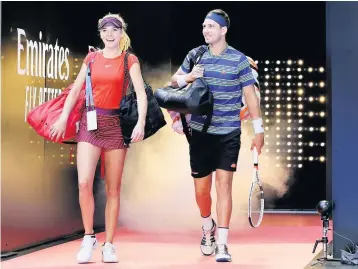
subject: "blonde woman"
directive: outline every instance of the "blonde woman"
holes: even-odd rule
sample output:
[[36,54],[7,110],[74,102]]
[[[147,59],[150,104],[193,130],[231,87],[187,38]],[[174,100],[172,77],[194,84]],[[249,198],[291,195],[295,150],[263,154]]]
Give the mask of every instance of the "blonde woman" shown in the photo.
[[[102,150],[104,151],[105,167],[105,186],[107,197],[105,213],[105,226],[106,232],[105,241],[102,247],[102,262],[118,262],[113,241],[119,212],[120,190],[123,167],[128,146],[124,142],[119,122],[118,111],[119,105],[122,99],[122,90],[124,78],[124,57],[131,41],[126,33],[126,24],[120,15],[108,14],[98,21],[98,29],[105,48],[99,51],[88,53],[72,89],[65,103],[62,115],[52,128],[52,135],[54,139],[60,137],[64,134],[68,117],[79,95],[80,89],[85,82],[87,65],[93,60],[91,67],[91,79],[94,104],[96,113],[93,120],[93,114],[85,110],[82,117],[78,134],[76,139],[78,143],[77,150],[77,160],[79,191],[79,200],[85,233],[80,250],[77,255],[78,263],[88,263],[92,257],[92,252],[98,244],[93,229],[94,204],[93,183],[96,166]],[[137,95],[139,119],[132,135],[132,142],[137,142],[142,140],[144,136],[145,119],[147,111],[147,100],[139,63],[136,56],[130,54],[128,58],[128,70]]]

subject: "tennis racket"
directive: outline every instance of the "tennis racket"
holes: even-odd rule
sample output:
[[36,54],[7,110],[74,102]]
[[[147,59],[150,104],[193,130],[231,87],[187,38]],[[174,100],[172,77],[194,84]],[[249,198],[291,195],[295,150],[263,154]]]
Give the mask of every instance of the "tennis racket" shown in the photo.
[[249,200],[248,217],[250,225],[254,228],[257,228],[261,223],[263,218],[264,210],[264,193],[263,188],[260,182],[259,175],[258,170],[259,172],[258,155],[257,150],[258,149],[254,148],[253,153],[253,175],[251,187],[250,186]]

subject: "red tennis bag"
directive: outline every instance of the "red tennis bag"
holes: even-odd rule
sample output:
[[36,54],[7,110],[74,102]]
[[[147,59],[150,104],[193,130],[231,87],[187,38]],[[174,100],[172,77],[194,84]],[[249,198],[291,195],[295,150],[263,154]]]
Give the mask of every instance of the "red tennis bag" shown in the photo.
[[[50,137],[50,129],[52,126],[60,116],[63,110],[64,104],[69,93],[73,86],[73,84],[71,84],[57,97],[42,104],[38,106],[30,111],[27,117],[27,121],[30,126],[41,136],[46,139],[52,141]],[[76,103],[72,111],[69,116],[65,133],[64,137],[62,137],[57,141],[53,141],[60,143],[73,139],[76,135],[77,124],[80,120],[85,106],[85,82],[80,91],[80,94]]]

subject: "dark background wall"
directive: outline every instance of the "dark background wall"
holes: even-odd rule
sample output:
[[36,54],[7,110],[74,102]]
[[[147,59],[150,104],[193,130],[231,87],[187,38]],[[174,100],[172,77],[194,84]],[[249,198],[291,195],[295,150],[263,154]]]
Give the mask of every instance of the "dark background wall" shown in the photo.
[[[325,141],[325,133],[317,131],[311,132],[306,128],[325,126],[325,118],[316,117],[310,118],[307,114],[309,110],[320,111],[327,108],[318,102],[308,103],[310,95],[317,99],[321,95],[326,96],[326,89],[317,86],[318,81],[325,80],[325,73],[308,73],[308,67],[318,68],[325,65],[325,3],[270,3],[222,2],[218,3],[144,2],[86,2],[2,2],[2,49],[2,102],[1,106],[2,150],[1,176],[2,182],[2,251],[12,250],[76,232],[81,231],[82,225],[78,202],[75,145],[60,145],[44,141],[29,128],[25,121],[26,87],[48,87],[62,89],[72,82],[87,51],[88,45],[102,46],[96,28],[98,19],[109,12],[122,14],[129,26],[128,33],[132,40],[133,50],[140,60],[147,78],[154,84],[159,81],[153,70],[162,72],[166,78],[179,66],[189,50],[204,43],[201,31],[203,19],[208,11],[215,8],[221,8],[229,13],[232,25],[228,35],[229,44],[258,61],[262,87],[263,111],[269,113],[266,117],[275,120],[275,108],[266,109],[266,104],[287,104],[284,98],[277,102],[272,98],[265,102],[266,90],[275,88],[274,81],[268,79],[269,86],[265,86],[264,68],[268,67],[270,76],[286,72],[281,68],[276,72],[276,60],[282,61],[304,59],[302,68],[304,95],[303,131],[281,129],[277,134],[296,136],[302,133],[302,147],[292,145],[294,162],[288,179],[289,191],[282,197],[273,198],[269,206],[273,209],[313,209],[318,201],[325,197],[325,162],[320,162],[318,158],[325,155],[325,146],[319,147],[320,143]],[[39,41],[39,32],[42,31],[42,41],[49,44],[56,44],[69,49],[70,76],[68,80],[43,78],[17,75],[18,36],[17,28],[24,29],[28,40]],[[96,212],[96,227],[103,227],[103,210],[105,202],[103,183],[97,175],[95,182]],[[277,139],[269,136],[267,148],[273,152],[278,148],[282,149],[281,153],[287,152],[288,147],[275,145]],[[297,97],[294,97],[293,121],[298,122]],[[308,87],[308,81],[314,81],[316,86],[312,88]],[[277,167],[266,168],[275,175]],[[285,97],[289,87],[281,87]],[[298,148],[304,149],[302,155],[295,152]],[[292,85],[292,89],[297,93],[298,85]],[[302,156],[302,161],[297,161],[297,156]],[[309,161],[309,156],[314,156],[314,161]],[[316,146],[308,146],[312,140]],[[266,60],[270,61],[270,65],[264,65]],[[303,168],[296,168],[300,162]],[[292,76],[299,76],[296,71]]]
[[[335,207],[333,214],[334,229],[337,233],[351,239],[357,246],[358,242],[358,231],[357,227],[358,217],[356,206],[357,206],[357,196],[358,184],[357,177],[354,172],[357,161],[354,153],[358,151],[358,145],[354,137],[358,130],[358,121],[349,119],[358,114],[358,110],[357,101],[358,95],[356,83],[356,64],[358,60],[358,39],[356,33],[357,31],[358,19],[356,15],[358,11],[358,3],[335,3],[327,3],[327,52],[330,71],[331,84],[329,95],[331,100],[330,143],[329,148],[331,149],[329,153],[328,172],[332,189],[332,197]],[[334,257],[341,257],[341,249],[346,249],[347,244],[351,249],[351,243],[334,233],[333,242]]]

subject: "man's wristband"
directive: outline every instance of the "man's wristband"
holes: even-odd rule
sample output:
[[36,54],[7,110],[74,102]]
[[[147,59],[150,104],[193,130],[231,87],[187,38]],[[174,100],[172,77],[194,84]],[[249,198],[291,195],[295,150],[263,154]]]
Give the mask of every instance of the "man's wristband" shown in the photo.
[[264,133],[263,120],[262,118],[257,118],[259,119],[252,120],[253,127],[254,129],[254,133],[256,134],[260,133]]
[[186,77],[186,75],[178,75],[177,77],[177,81],[178,85],[180,88],[186,86],[188,84],[185,79]]

